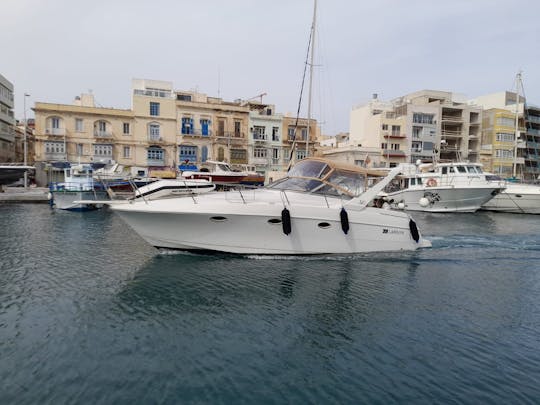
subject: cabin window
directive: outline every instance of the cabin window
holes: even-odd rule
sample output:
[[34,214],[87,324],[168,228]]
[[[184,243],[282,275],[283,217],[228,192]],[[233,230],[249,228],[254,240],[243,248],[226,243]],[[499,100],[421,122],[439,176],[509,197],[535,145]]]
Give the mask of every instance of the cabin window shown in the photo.
[[457,166],[458,171],[461,173],[467,173],[467,171],[465,167],[463,166]]
[[446,167],[442,167],[442,174],[445,175],[448,173],[448,168]]
[[455,173],[455,171],[454,167],[450,167],[449,170],[450,173]]

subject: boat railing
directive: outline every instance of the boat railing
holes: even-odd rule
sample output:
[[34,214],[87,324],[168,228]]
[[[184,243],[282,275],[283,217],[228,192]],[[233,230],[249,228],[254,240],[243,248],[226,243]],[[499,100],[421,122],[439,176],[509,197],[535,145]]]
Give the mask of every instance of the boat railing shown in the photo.
[[74,182],[50,182],[49,185],[49,190],[52,192],[71,192],[90,191],[94,191],[95,188],[93,184]]

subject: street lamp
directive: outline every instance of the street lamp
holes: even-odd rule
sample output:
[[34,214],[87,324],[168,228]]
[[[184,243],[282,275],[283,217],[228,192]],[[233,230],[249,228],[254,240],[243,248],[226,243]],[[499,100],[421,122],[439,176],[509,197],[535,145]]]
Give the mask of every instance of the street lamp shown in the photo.
[[[30,96],[29,94],[25,93],[24,92],[23,105],[24,129],[24,135],[23,139],[24,145],[24,166],[27,166],[27,128],[26,107],[26,98]],[[24,187],[27,188],[28,186],[28,173],[26,170],[24,173]]]

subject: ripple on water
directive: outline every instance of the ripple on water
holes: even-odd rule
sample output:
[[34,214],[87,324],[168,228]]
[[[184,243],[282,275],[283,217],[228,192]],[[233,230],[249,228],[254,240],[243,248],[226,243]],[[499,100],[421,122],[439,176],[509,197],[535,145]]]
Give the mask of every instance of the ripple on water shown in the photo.
[[0,263],[0,394],[1,403],[238,403],[338,403],[379,402],[534,403],[539,396],[540,347],[538,342],[540,311],[540,224],[529,217],[484,214],[459,216],[413,215],[421,230],[433,243],[433,248],[410,252],[311,257],[207,255],[160,253],[148,246],[111,212],[103,211],[83,215],[52,211],[47,206],[0,205],[0,248],[3,254]]

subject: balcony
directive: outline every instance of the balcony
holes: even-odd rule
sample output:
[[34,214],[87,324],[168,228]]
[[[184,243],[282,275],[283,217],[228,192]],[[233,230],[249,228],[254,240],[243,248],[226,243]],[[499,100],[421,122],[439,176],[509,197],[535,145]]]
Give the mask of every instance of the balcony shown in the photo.
[[150,166],[165,166],[165,160],[163,159],[147,159],[147,165]]
[[518,164],[525,164],[525,158],[523,157],[516,157],[515,159],[515,163]]
[[406,155],[404,151],[400,150],[392,150],[384,149],[381,154],[382,156],[389,157],[405,157]]
[[50,127],[52,128],[46,128],[45,130],[45,134],[47,135],[62,136],[66,135],[66,131],[65,128],[54,128]]
[[184,130],[183,132],[181,129],[179,135],[187,137],[207,137],[212,136],[212,130],[208,129],[204,131],[201,129],[189,129],[189,133],[185,133],[188,132]]
[[458,138],[462,137],[462,131],[444,130],[441,133],[442,137],[453,138]]
[[50,153],[45,152],[44,155],[43,154],[45,160],[50,161],[57,161],[66,160],[66,154],[64,153]]
[[112,131],[108,130],[96,130],[95,128],[94,133],[94,137],[99,138],[112,138],[113,134],[112,135]]
[[387,138],[394,139],[403,139],[407,137],[406,134],[398,133],[400,132],[396,133],[383,132],[383,137],[389,139]]
[[244,133],[237,133],[237,134],[229,132],[219,132],[218,130],[216,137],[215,136],[217,144],[232,145],[242,145],[246,143],[246,139],[243,137]]
[[164,138],[159,136],[148,136],[147,140],[148,140],[149,143],[154,144],[161,144],[165,142]]
[[442,115],[442,117],[441,121],[444,122],[463,122],[463,119],[461,115],[457,116],[458,115]]

